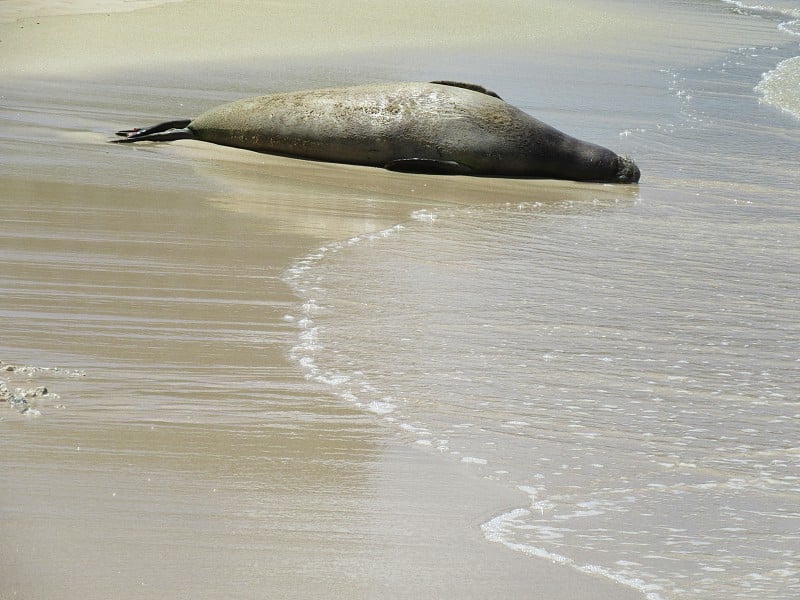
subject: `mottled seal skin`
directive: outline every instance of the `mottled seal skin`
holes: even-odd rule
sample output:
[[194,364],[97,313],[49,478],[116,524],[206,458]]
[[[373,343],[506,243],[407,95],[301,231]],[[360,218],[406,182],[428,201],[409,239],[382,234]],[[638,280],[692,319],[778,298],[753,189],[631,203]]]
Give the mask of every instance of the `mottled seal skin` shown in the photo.
[[640,171],[633,161],[601,146],[571,137],[505,102],[494,93],[478,85],[454,82],[399,83],[290,92],[245,99],[217,107],[192,120],[170,121],[150,128],[119,131],[120,142],[171,140],[189,137],[222,145],[309,159],[381,167],[397,171],[511,177],[551,178],[598,182],[633,183],[639,181]]

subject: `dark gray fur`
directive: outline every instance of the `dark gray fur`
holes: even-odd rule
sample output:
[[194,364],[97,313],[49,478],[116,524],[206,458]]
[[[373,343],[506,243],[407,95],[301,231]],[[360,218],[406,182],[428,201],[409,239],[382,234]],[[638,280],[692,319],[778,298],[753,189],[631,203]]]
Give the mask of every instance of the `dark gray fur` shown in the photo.
[[457,82],[385,84],[291,92],[246,99],[219,106],[192,120],[173,121],[145,129],[121,131],[121,142],[160,141],[185,137],[252,150],[309,159],[381,167],[399,171],[513,177],[540,177],[588,181],[630,183],[639,181],[639,170],[633,162],[606,148],[568,136],[505,102],[496,94],[479,85]]

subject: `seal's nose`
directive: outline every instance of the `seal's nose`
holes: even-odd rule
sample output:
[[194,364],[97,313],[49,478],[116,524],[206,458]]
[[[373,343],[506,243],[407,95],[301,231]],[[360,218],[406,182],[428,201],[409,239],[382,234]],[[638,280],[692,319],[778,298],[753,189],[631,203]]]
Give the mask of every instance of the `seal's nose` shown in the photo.
[[619,181],[623,183],[636,183],[639,181],[641,174],[640,170],[636,164],[634,163],[632,159],[625,157],[621,157],[620,160],[621,164],[619,172]]

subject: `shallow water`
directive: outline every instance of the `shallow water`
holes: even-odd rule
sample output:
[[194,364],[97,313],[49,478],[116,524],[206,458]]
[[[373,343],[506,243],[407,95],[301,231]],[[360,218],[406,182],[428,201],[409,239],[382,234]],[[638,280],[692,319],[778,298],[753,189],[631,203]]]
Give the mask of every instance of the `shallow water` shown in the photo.
[[[453,210],[421,211],[396,228],[323,247],[295,265],[286,278],[306,300],[297,316],[301,333],[293,356],[311,379],[326,383],[340,398],[377,415],[399,436],[426,451],[471,465],[487,478],[510,482],[530,495],[531,503],[483,524],[486,538],[524,553],[547,558],[632,586],[653,598],[795,597],[800,591],[798,400],[800,246],[796,233],[800,210],[799,181],[795,161],[800,122],[758,104],[758,78],[797,48],[787,45],[734,48],[714,61],[691,68],[663,67],[664,90],[633,89],[637,100],[649,94],[672,103],[672,112],[650,115],[657,122],[621,132],[643,164],[643,184],[637,192],[588,186],[539,201],[535,197]],[[740,10],[729,18],[762,18]],[[785,88],[795,101],[797,89]]]
[[[365,234],[403,219],[419,201],[439,206],[445,180],[414,181],[401,174],[296,161],[200,145],[126,148],[105,143],[117,120],[153,119],[179,92],[169,86],[130,90],[117,83],[20,80],[4,90],[0,147],[0,287],[0,382],[0,465],[0,597],[138,598],[211,594],[228,598],[277,596],[418,598],[424,594],[484,597],[497,591],[518,598],[533,581],[550,596],[585,597],[591,579],[560,575],[549,564],[532,569],[525,557],[488,547],[478,526],[499,508],[516,504],[520,492],[442,465],[389,438],[371,415],[343,402],[319,382],[309,382],[288,355],[296,339],[296,324],[287,318],[299,300],[282,278],[291,262],[323,242]],[[463,575],[485,569],[479,583]],[[126,113],[150,109],[145,117]]]
[[[791,243],[792,223],[751,223],[737,210],[728,223],[715,220],[713,234],[703,216],[686,211],[679,218],[655,196],[630,205],[606,206],[568,201],[544,215],[530,205],[459,211],[323,254],[301,278],[309,300],[302,314],[304,335],[296,356],[314,379],[328,382],[341,397],[386,418],[409,443],[476,465],[485,475],[513,483],[531,494],[532,507],[500,517],[486,525],[486,537],[536,555],[545,555],[628,582],[661,596],[743,597],[756,591],[772,597],[790,597],[797,582],[797,464],[796,348],[800,342],[794,294],[798,248]],[[725,260],[714,255],[725,247]]]

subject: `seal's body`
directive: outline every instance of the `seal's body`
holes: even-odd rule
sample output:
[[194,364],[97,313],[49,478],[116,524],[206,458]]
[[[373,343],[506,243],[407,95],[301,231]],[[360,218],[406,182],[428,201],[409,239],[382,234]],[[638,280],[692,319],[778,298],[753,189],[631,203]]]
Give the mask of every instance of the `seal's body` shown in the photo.
[[217,107],[192,120],[175,121],[144,129],[119,132],[125,138],[121,142],[173,139],[188,137],[229,146],[310,159],[382,167],[398,171],[516,177],[542,177],[587,181],[631,183],[639,180],[639,170],[633,162],[603,147],[573,138],[547,125],[505,102],[492,92],[475,85],[450,82],[388,84],[314,90],[276,94],[241,100]]

